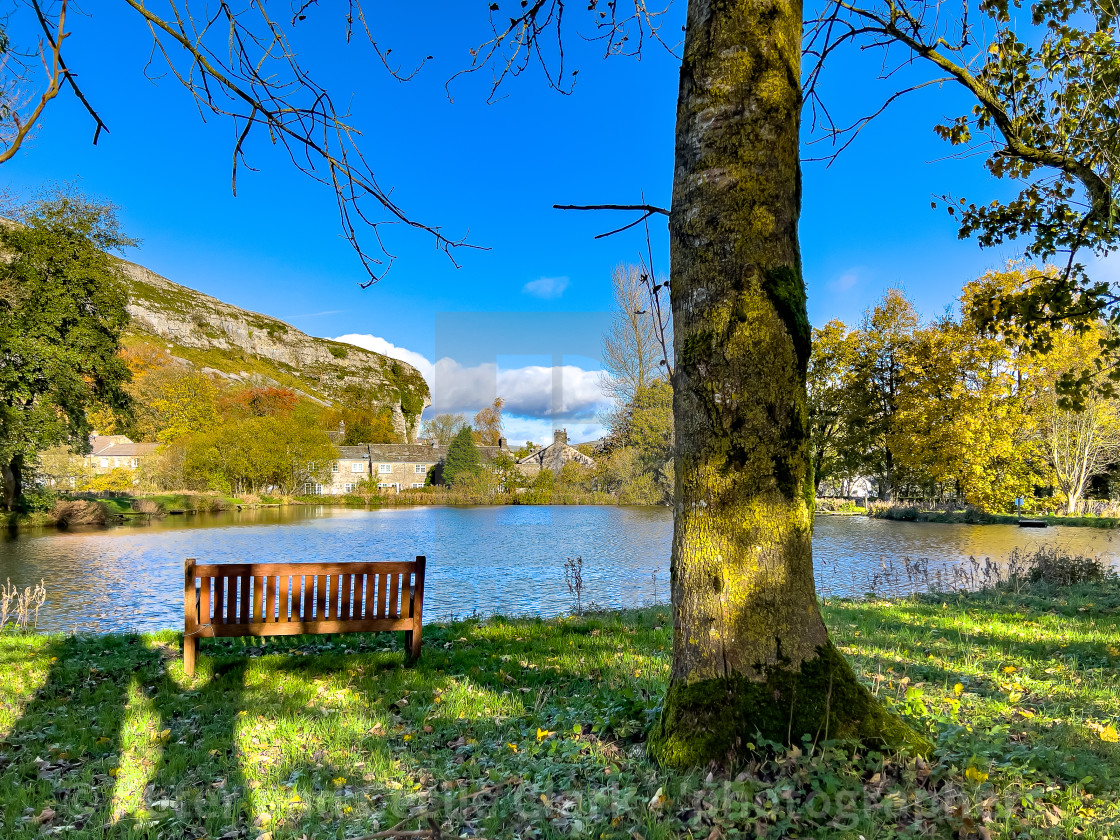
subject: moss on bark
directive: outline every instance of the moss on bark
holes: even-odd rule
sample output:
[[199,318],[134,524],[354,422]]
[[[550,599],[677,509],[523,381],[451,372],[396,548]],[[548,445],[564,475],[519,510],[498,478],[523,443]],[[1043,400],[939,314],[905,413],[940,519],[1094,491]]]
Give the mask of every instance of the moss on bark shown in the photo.
[[776,741],[798,740],[804,732],[895,746],[921,744],[913,733],[879,708],[832,646],[818,608],[813,576],[811,542],[813,489],[806,388],[810,333],[797,233],[800,199],[799,143],[801,2],[794,0],[695,0],[689,3],[677,118],[676,163],[670,228],[672,301],[675,341],[674,401],[676,486],[671,584],[674,609],[673,667],[663,715],[649,746],[663,763],[680,766],[722,759],[757,732]]
[[691,683],[674,681],[664,701],[661,718],[653,729],[647,746],[663,765],[684,768],[712,762],[730,762],[758,737],[778,743],[798,743],[806,733],[815,740],[852,740],[873,748],[929,755],[933,745],[896,716],[887,712],[858,680],[851,668],[830,642],[817,648],[817,658],[804,661],[796,671],[779,666],[767,669],[765,681],[755,681],[736,673]]

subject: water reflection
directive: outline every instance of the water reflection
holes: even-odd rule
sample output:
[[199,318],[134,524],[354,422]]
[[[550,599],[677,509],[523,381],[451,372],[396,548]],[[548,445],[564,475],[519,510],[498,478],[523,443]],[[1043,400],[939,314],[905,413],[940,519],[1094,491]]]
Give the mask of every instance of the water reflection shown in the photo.
[[[0,543],[0,576],[24,587],[44,578],[50,597],[40,616],[40,628],[84,631],[143,630],[182,626],[182,561],[190,556],[204,562],[251,562],[404,559],[423,553],[428,557],[425,615],[429,620],[494,612],[556,615],[571,607],[562,569],[566,557],[584,557],[585,601],[612,607],[633,606],[655,597],[666,598],[672,529],[671,512],[665,508],[577,507],[512,507],[398,508],[371,511],[320,507],[268,508],[156,520],[103,531],[61,534],[51,531],[19,535]],[[820,594],[864,594],[870,578],[885,559],[928,559],[932,571],[972,556],[1002,559],[1014,547],[1056,542],[1116,560],[1120,549],[1111,532],[1084,528],[1031,530],[1007,526],[976,526],[887,522],[856,517],[819,517],[813,542]]]

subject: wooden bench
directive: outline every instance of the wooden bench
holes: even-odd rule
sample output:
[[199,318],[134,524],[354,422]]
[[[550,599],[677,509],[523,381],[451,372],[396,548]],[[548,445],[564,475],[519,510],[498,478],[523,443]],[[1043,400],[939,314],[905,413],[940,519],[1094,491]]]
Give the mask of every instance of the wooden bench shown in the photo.
[[199,565],[192,559],[186,560],[184,593],[185,615],[183,654],[185,674],[193,675],[201,637],[234,637],[390,631],[404,631],[408,664],[416,662],[421,652],[423,598],[426,558],[419,555],[414,562],[383,562],[219,564]]

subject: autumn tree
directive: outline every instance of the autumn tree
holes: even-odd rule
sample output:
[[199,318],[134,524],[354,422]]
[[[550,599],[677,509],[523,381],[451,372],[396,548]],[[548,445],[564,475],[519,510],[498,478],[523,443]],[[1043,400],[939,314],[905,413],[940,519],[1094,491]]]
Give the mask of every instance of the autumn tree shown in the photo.
[[476,443],[480,445],[489,446],[497,446],[502,436],[502,410],[505,400],[500,396],[495,398],[492,404],[482,409],[475,415],[473,424]]
[[241,388],[234,388],[222,393],[218,400],[218,412],[227,417],[238,418],[280,416],[290,413],[298,403],[299,397],[292,389],[272,386],[252,386]]
[[360,401],[358,405],[348,404],[335,407],[324,412],[322,418],[324,425],[331,429],[339,429],[342,433],[341,443],[348,445],[399,443],[401,438],[394,428],[392,410],[388,406],[363,404]]
[[135,377],[129,387],[136,404],[135,431],[141,439],[170,443],[193,433],[214,428],[219,423],[218,406],[219,389],[211,377],[184,363],[173,363],[166,366],[149,368]]
[[6,257],[0,264],[0,472],[3,508],[10,511],[22,506],[26,472],[39,452],[61,444],[76,452],[87,452],[92,428],[87,412],[104,405],[119,419],[132,407],[125,386],[129,371],[117,354],[120,335],[128,320],[125,295],[119,281],[117,263],[108,253],[133,244],[121,231],[112,205],[96,202],[66,190],[54,190],[14,210],[16,224],[0,224],[0,249]]
[[434,441],[437,446],[448,446],[457,434],[468,423],[462,414],[440,413],[422,421],[421,438]]
[[1101,395],[1094,382],[1074,405],[1063,399],[1059,386],[1064,376],[1084,370],[1086,359],[1091,358],[1099,346],[1100,328],[1080,334],[1068,329],[1049,338],[1049,351],[1034,358],[1034,417],[1037,427],[1037,438],[1051,470],[1056,485],[1064,497],[1067,514],[1076,514],[1080,503],[1093,478],[1102,474],[1120,459],[1120,401]]
[[892,425],[887,436],[889,448],[897,462],[915,483],[926,482],[927,495],[935,495],[931,485],[948,490],[950,496],[989,512],[1007,512],[1013,509],[1015,498],[1032,495],[1034,485],[1041,482],[1044,466],[1036,445],[1028,404],[1020,390],[1012,352],[1006,344],[974,330],[967,311],[960,321],[946,317],[914,333],[906,350]]

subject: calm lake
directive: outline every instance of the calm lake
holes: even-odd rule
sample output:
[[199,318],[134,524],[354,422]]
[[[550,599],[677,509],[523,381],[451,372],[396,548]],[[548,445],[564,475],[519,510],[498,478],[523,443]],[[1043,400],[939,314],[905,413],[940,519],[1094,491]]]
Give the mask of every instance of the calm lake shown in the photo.
[[[307,506],[172,517],[143,524],[76,533],[34,532],[0,539],[0,578],[22,587],[44,580],[50,597],[38,620],[40,629],[73,631],[148,630],[182,626],[182,564],[190,556],[202,562],[242,562],[407,559],[422,553],[429,559],[424,618],[434,621],[480,613],[557,615],[572,607],[563,572],[564,558],[582,556],[586,601],[609,607],[636,606],[652,599],[666,600],[672,527],[671,510],[664,508],[608,507],[428,507],[361,510]],[[822,595],[861,595],[886,560],[925,559],[933,570],[974,557],[1002,560],[1013,548],[1055,543],[1120,562],[1120,532],[1083,528],[1021,529],[1017,527],[902,523],[855,517],[817,517],[814,541],[818,588]],[[910,592],[904,574],[892,591]]]

